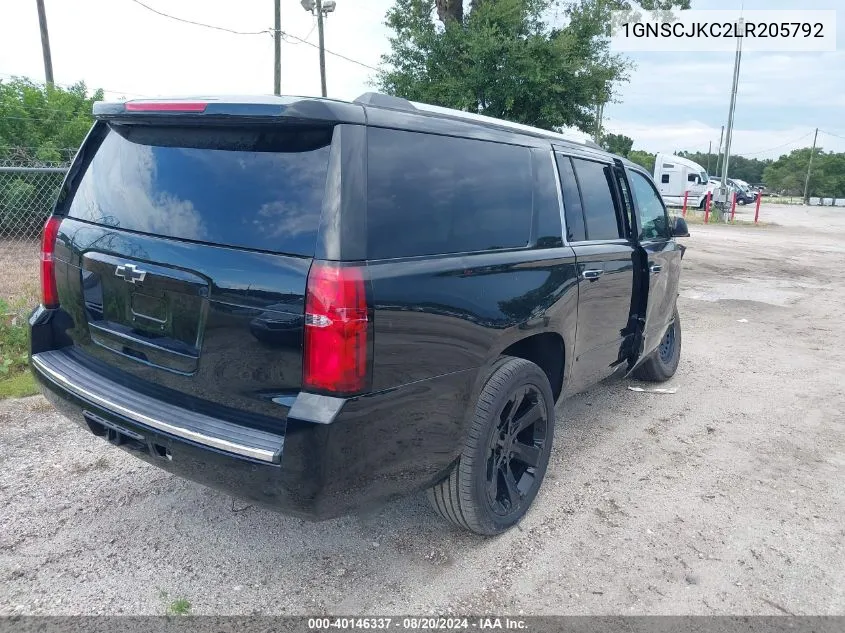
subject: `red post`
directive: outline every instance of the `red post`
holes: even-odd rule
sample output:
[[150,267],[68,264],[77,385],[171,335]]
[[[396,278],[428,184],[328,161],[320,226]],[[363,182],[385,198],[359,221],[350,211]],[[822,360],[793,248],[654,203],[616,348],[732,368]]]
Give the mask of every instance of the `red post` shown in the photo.
[[682,215],[684,217],[686,217],[689,191],[687,191],[689,190],[685,191],[683,204]]
[[734,221],[736,205],[737,204],[736,199],[736,191],[734,191],[732,195],[732,201],[730,217],[730,221],[732,222]]
[[755,215],[754,220],[755,224],[757,224],[759,216],[759,212],[762,198],[758,193],[756,204]]
[[709,221],[709,217],[711,202],[712,192],[708,190],[706,197],[704,222],[706,225]]

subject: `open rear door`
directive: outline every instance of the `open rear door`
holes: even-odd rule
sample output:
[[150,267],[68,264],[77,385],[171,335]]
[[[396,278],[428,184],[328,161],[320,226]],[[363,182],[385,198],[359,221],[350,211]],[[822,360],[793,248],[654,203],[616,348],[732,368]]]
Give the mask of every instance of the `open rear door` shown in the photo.
[[682,249],[672,238],[668,213],[660,195],[650,178],[637,170],[625,169],[630,186],[635,212],[639,246],[642,252],[644,272],[647,276],[647,296],[639,301],[641,305],[645,304],[642,343],[639,355],[632,369],[645,360],[659,345],[673,320],[678,292],[682,253]]

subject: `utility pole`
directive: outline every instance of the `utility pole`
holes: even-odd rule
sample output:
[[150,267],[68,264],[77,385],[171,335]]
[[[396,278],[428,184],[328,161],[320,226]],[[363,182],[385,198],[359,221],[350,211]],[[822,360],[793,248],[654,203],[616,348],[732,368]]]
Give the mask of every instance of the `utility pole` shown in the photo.
[[319,60],[321,80],[321,89],[323,98],[327,97],[325,61],[324,35],[323,14],[322,0],[316,0],[316,6],[318,25],[319,51]]
[[46,15],[44,0],[36,0],[39,19],[39,23],[43,58],[45,73],[45,81],[48,89],[52,89],[54,84],[53,72],[49,39]]
[[712,149],[712,141],[713,140],[709,141],[707,159],[707,171],[709,177],[710,171],[710,165]]
[[724,133],[724,124],[721,128],[719,145],[717,155],[716,175],[720,177],[720,172],[719,172],[721,160],[722,145],[723,141]]
[[324,17],[327,17],[328,13],[335,11],[336,7],[336,0],[299,0],[304,9],[312,13],[316,12],[319,41],[319,59],[321,83],[321,93],[323,97],[327,97],[325,59],[324,32]]
[[740,72],[742,44],[742,38],[738,37],[737,43],[731,95],[725,145],[725,150],[721,180],[720,194],[726,197],[720,202],[727,203],[727,182],[729,170],[731,144],[739,76]]
[[275,15],[274,30],[274,94],[278,96],[281,94],[281,17],[280,0],[274,0]]
[[816,128],[811,152],[808,164],[807,172],[805,180],[804,193],[804,204],[807,205],[809,204],[809,188],[808,190],[811,173],[811,169],[816,147],[818,132],[818,128]]
[[604,104],[605,103],[601,102],[596,105],[596,122],[594,136],[594,142],[599,145],[601,145],[602,132],[603,122],[603,114]]

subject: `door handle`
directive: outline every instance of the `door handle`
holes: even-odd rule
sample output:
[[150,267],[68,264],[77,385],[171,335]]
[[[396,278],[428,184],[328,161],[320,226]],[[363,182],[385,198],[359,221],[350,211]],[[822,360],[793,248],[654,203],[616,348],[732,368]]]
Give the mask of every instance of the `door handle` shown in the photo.
[[662,270],[662,265],[656,264],[654,264],[649,267],[649,271],[654,274],[660,273]]
[[583,279],[587,279],[593,281],[594,281],[600,278],[604,271],[600,269],[592,269],[590,270],[586,270],[582,271],[581,275]]

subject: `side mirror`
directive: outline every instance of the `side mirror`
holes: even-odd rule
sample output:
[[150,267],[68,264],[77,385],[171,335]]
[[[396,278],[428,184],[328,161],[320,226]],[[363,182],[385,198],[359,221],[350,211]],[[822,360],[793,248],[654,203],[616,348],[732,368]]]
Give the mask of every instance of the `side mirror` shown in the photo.
[[672,236],[675,237],[690,237],[690,236],[687,224],[684,218],[679,216],[676,216],[671,219],[672,225]]

